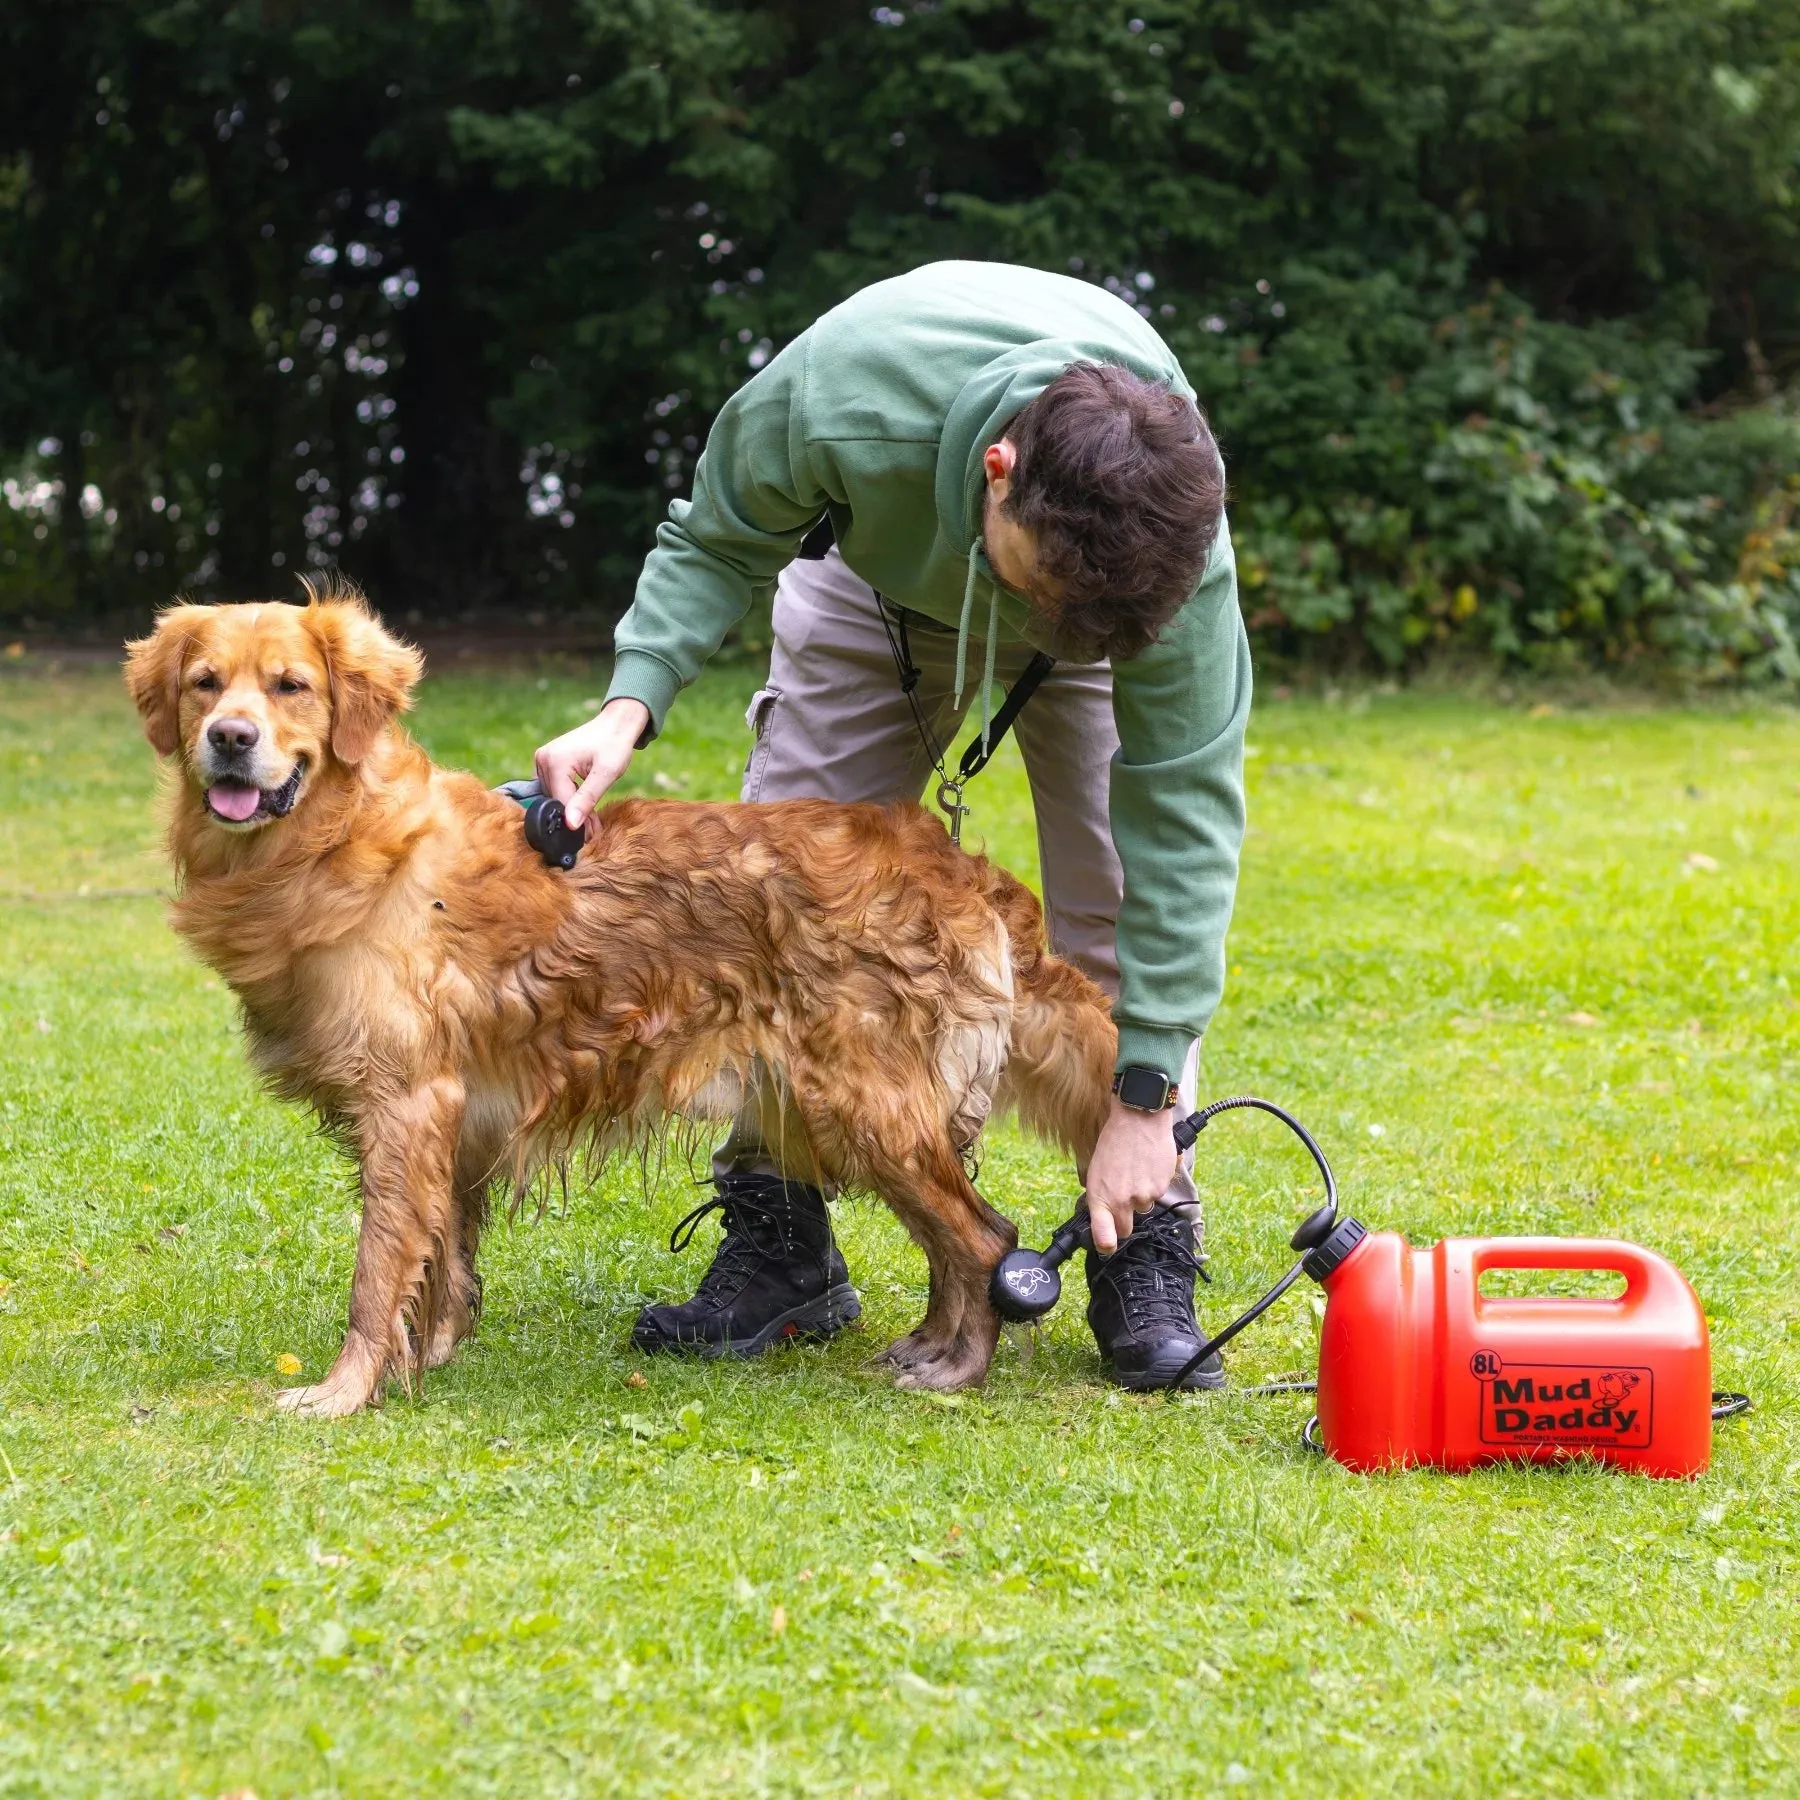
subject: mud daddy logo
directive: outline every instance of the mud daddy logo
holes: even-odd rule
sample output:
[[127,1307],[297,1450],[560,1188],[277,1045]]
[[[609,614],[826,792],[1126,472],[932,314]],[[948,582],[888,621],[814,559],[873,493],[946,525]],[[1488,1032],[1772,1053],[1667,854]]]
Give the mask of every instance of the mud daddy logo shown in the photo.
[[1480,1432],[1482,1442],[1495,1445],[1552,1443],[1577,1447],[1644,1448],[1650,1444],[1654,1373],[1650,1368],[1595,1365],[1507,1364],[1493,1351],[1478,1351],[1471,1357],[1470,1370],[1481,1385]]

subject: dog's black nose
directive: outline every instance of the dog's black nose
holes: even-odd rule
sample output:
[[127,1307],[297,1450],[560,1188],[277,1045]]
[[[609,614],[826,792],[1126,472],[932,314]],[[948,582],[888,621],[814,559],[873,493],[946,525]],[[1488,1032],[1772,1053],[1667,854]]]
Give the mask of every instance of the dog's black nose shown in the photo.
[[254,747],[259,737],[258,727],[250,720],[242,718],[226,718],[215,721],[208,729],[207,736],[212,746],[221,753],[230,754],[245,752]]

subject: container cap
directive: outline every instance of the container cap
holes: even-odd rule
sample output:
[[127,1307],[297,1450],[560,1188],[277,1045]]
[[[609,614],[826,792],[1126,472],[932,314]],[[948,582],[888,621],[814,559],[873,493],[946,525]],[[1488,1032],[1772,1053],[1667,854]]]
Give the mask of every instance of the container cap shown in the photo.
[[1305,1274],[1317,1282],[1323,1283],[1344,1261],[1367,1236],[1366,1228],[1354,1218],[1343,1218],[1327,1239],[1305,1257],[1302,1266]]

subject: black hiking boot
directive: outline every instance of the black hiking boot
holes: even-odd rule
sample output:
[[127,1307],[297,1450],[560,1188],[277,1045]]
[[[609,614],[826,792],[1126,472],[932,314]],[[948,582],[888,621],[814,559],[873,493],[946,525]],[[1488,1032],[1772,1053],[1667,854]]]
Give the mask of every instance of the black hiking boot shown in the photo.
[[[1088,1322],[1114,1382],[1135,1392],[1167,1389],[1205,1341],[1197,1321],[1194,1296],[1199,1264],[1192,1248],[1192,1227],[1186,1218],[1161,1206],[1136,1219],[1132,1233],[1109,1258],[1088,1250],[1085,1265],[1089,1287]],[[1216,1352],[1182,1381],[1183,1389],[1221,1389],[1226,1384],[1221,1359]]]
[[787,1338],[826,1338],[860,1316],[860,1302],[833,1240],[825,1198],[818,1188],[765,1174],[733,1171],[718,1179],[716,1194],[681,1221],[670,1240],[671,1251],[679,1253],[691,1239],[700,1221],[714,1210],[721,1212],[725,1235],[693,1298],[682,1304],[646,1306],[633,1328],[632,1341],[639,1350],[713,1357],[752,1358]]

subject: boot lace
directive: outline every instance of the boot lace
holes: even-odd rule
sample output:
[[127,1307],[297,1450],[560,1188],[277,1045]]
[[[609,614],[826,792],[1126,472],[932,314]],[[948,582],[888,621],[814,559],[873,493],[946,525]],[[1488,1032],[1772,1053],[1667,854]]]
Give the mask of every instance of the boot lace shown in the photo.
[[735,1186],[718,1192],[685,1215],[672,1232],[669,1244],[671,1253],[681,1254],[691,1242],[700,1224],[715,1211],[721,1215],[723,1236],[711,1264],[696,1290],[695,1299],[726,1301],[733,1297],[765,1263],[786,1261],[795,1253],[786,1229],[785,1198],[773,1204]]
[[1204,1273],[1188,1242],[1186,1224],[1172,1217],[1167,1225],[1154,1215],[1141,1221],[1103,1266],[1098,1278],[1112,1284],[1134,1329],[1152,1325],[1171,1325],[1191,1334],[1197,1329],[1194,1307],[1194,1276]]

